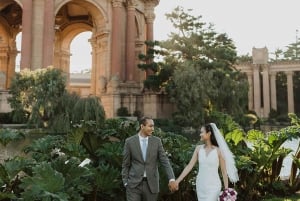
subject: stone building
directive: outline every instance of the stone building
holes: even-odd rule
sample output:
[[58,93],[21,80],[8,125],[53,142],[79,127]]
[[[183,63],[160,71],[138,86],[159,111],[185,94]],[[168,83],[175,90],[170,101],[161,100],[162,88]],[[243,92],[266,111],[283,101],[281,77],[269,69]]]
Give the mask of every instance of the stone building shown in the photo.
[[293,76],[295,72],[300,72],[300,61],[287,61],[269,62],[269,57],[267,47],[263,48],[252,48],[252,56],[253,62],[241,64],[236,66],[236,68],[247,74],[249,86],[248,99],[248,106],[249,110],[254,110],[259,117],[269,117],[270,109],[277,111],[278,107],[277,97],[276,82],[277,74],[281,72],[285,74],[287,82],[286,81],[287,90],[286,88],[287,93],[285,94],[287,107],[287,112],[290,113],[300,112],[300,111],[295,111],[295,104],[300,104],[295,102],[295,98],[294,93],[300,93],[300,91],[294,91],[295,89],[293,80]]
[[[0,0],[0,88],[2,96],[2,100],[10,85],[10,80],[14,76],[16,63],[16,55],[21,54],[20,70],[27,68],[33,70],[53,66],[60,69],[69,76],[70,69],[70,44],[77,35],[83,32],[89,31],[93,34],[89,40],[92,50],[91,83],[83,85],[68,85],[68,90],[76,92],[82,96],[93,95],[100,96],[105,109],[107,117],[114,117],[119,107],[127,107],[132,115],[136,111],[155,117],[167,117],[173,108],[162,95],[142,92],[142,84],[146,74],[137,68],[138,60],[138,54],[145,52],[144,41],[153,39],[153,23],[155,18],[154,9],[158,4],[160,0]],[[16,36],[22,31],[21,52],[16,49]]]
[[[82,96],[95,95],[100,97],[108,118],[117,116],[117,110],[122,107],[127,107],[131,115],[137,111],[155,118],[169,117],[174,107],[163,94],[158,94],[142,91],[142,84],[146,74],[137,68],[139,54],[145,52],[144,40],[153,40],[153,24],[155,17],[154,9],[158,4],[160,0],[0,0],[0,112],[9,112],[9,106],[6,101],[11,78],[15,75],[16,66],[20,65],[21,70],[27,68],[34,70],[51,66],[62,69],[65,74],[70,76],[70,45],[73,39],[82,32],[88,31],[92,33],[89,42],[92,48],[91,54],[92,58],[91,75],[89,83],[68,84],[68,90],[74,91]],[[300,70],[300,62],[268,62],[268,52],[266,48],[253,48],[253,63],[240,64],[236,68],[247,73],[250,87],[248,108],[255,111],[261,117],[267,117],[272,109],[277,110],[276,85],[276,74],[281,71],[287,74],[287,98],[288,112],[295,112],[294,92],[293,81],[293,73]],[[21,51],[16,48],[16,36],[22,32]],[[21,56],[21,64],[16,64],[17,55]]]

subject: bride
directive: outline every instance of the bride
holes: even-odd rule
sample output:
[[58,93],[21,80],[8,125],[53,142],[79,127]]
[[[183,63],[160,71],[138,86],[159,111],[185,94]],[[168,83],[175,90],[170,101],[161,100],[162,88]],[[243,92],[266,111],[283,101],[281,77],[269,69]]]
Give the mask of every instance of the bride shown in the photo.
[[196,180],[196,189],[197,193],[198,201],[217,201],[221,190],[221,181],[218,172],[219,165],[220,166],[224,185],[224,189],[228,189],[228,177],[231,182],[236,182],[239,180],[236,167],[235,166],[234,157],[222,135],[217,127],[213,122],[202,127],[200,135],[201,139],[204,143],[204,145],[199,145],[196,147],[192,157],[188,165],[184,169],[179,177],[175,181],[178,189],[179,184],[185,177],[193,168],[197,161],[199,161],[199,167],[198,174]]

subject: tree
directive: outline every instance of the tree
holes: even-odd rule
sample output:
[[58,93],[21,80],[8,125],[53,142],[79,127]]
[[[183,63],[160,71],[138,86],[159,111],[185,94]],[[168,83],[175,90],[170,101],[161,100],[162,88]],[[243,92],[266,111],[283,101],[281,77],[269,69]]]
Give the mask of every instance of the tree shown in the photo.
[[174,69],[172,63],[173,62],[167,62],[163,60],[162,59],[167,52],[161,47],[159,42],[157,41],[146,41],[145,43],[147,47],[147,51],[146,54],[141,54],[140,53],[139,58],[141,62],[138,66],[141,70],[153,72],[152,74],[148,75],[146,79],[144,81],[144,87],[149,90],[155,91],[159,91],[166,86],[170,77],[173,73]]
[[22,116],[25,112],[28,116],[28,122],[33,123],[38,126],[47,126],[47,122],[55,115],[55,109],[59,104],[59,97],[63,96],[63,94],[67,92],[65,88],[66,84],[66,79],[63,75],[59,69],[51,68],[47,68],[34,71],[30,71],[26,70],[17,73],[15,77],[12,81],[10,92],[11,96],[8,100],[14,112],[15,117],[21,114]]
[[187,118],[186,124],[198,124],[203,123],[205,115],[208,115],[211,110],[221,111],[238,116],[245,110],[247,103],[247,97],[248,83],[246,77],[235,69],[233,67],[237,59],[235,47],[232,40],[224,33],[217,33],[214,29],[212,24],[208,25],[201,21],[201,16],[195,17],[185,12],[182,8],[178,7],[171,13],[166,15],[178,32],[171,34],[169,39],[161,43],[163,48],[168,52],[164,55],[165,61],[172,62],[174,70],[173,75],[168,79],[167,90],[171,98],[176,104],[179,112],[174,116],[182,120]]
[[291,60],[300,60],[300,42],[296,41],[295,43],[292,43],[287,46],[287,50],[283,52],[284,58],[284,59]]

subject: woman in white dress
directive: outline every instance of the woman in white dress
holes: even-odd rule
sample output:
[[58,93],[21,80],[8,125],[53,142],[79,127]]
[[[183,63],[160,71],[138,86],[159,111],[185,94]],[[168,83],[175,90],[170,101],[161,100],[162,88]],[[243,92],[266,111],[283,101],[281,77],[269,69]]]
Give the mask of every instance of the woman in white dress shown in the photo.
[[238,177],[237,170],[235,166],[234,157],[229,149],[227,144],[222,135],[217,127],[213,122],[202,127],[200,135],[201,139],[204,143],[204,145],[199,145],[196,147],[192,157],[189,163],[185,168],[181,174],[176,180],[177,186],[193,168],[197,161],[199,161],[199,167],[198,174],[196,180],[196,189],[197,193],[198,201],[217,201],[222,187],[220,177],[218,171],[219,166],[221,169],[224,186],[224,189],[228,188],[228,177],[231,182],[238,182]]

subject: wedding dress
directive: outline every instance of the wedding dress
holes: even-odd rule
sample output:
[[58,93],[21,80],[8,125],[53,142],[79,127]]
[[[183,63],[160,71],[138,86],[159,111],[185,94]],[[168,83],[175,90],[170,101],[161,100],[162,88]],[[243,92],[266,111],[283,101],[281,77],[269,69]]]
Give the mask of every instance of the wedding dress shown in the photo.
[[197,193],[198,201],[217,201],[221,190],[221,181],[218,172],[219,163],[219,159],[218,155],[217,148],[214,148],[207,153],[206,152],[204,148],[204,145],[201,145],[199,151],[198,155],[199,167],[198,174],[196,180],[196,189]]

